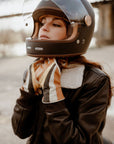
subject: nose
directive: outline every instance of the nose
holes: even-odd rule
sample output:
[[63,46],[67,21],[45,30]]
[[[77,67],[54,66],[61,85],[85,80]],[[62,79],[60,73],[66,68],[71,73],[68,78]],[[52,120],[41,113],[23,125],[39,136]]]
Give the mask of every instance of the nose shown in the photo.
[[49,31],[49,24],[44,24],[41,29],[44,31]]

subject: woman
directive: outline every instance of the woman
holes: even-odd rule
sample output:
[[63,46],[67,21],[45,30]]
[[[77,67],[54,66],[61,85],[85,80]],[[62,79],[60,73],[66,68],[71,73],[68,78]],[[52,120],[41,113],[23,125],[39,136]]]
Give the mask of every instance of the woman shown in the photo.
[[[21,96],[17,100],[12,118],[12,123],[15,134],[21,138],[25,138],[29,137],[28,143],[31,144],[101,144],[105,143],[102,137],[102,133],[105,123],[107,109],[110,103],[111,95],[111,91],[110,78],[100,69],[102,69],[100,65],[89,61],[82,55],[88,47],[93,32],[94,26],[94,16],[93,11],[91,7],[86,0],[80,1],[75,0],[71,1],[66,4],[63,0],[58,2],[53,0],[54,1],[41,1],[41,2],[33,13],[33,17],[35,26],[33,34],[31,38],[27,40],[27,53],[31,56],[38,57],[30,66],[28,70],[24,73],[23,84],[20,90]],[[72,7],[75,7],[79,16],[75,21],[71,21],[71,19],[74,19],[74,15],[72,16],[68,12],[70,11],[69,6],[72,2]],[[63,10],[65,6],[64,12],[60,9],[62,5]],[[82,19],[83,15],[85,17]],[[65,10],[69,10],[66,12]]]

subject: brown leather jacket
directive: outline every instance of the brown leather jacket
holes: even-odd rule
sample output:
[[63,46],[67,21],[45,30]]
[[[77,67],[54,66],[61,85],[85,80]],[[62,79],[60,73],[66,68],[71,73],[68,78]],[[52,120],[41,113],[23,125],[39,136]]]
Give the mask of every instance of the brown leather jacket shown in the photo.
[[21,138],[25,138],[30,137],[28,143],[31,144],[103,144],[102,135],[102,131],[104,127],[105,123],[106,114],[109,100],[110,82],[108,76],[98,69],[94,67],[86,66],[84,71],[83,80],[81,87],[74,89],[62,88],[64,96],[65,96],[65,100],[58,102],[50,104],[42,104],[42,95],[38,96],[33,96],[33,94],[29,94],[21,90],[21,97],[17,100],[12,118],[12,124],[15,134]]

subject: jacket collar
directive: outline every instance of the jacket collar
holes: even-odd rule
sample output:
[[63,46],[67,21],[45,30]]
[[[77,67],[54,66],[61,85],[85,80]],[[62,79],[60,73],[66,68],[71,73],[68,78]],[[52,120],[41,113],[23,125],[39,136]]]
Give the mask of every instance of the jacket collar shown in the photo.
[[81,64],[70,64],[68,67],[68,68],[62,70],[61,77],[61,86],[62,88],[66,88],[75,89],[81,87],[83,80],[83,78],[85,66]]

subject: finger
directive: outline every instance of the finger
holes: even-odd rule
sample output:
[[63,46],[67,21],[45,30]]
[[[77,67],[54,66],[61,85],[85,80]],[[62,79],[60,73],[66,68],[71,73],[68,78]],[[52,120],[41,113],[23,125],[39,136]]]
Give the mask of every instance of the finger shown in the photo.
[[60,77],[61,77],[60,73],[60,69],[58,69],[57,65],[54,73],[54,83],[56,91],[56,94],[57,100],[61,100],[63,96],[62,92],[60,88],[61,84],[60,83]]
[[48,63],[51,63],[49,64],[54,63],[56,62],[55,58],[48,58]]
[[34,70],[36,71],[40,65],[42,65],[44,63],[44,59],[41,59],[37,60],[34,64]]
[[28,70],[26,70],[23,75],[23,83],[25,83],[27,78],[28,72]]
[[32,77],[32,81],[35,92],[39,86],[40,87],[39,81],[36,79],[34,68],[34,65],[32,65],[31,69]]
[[52,66],[55,62],[55,60],[53,59],[48,60],[50,59],[46,59],[44,63],[45,64],[41,64],[36,71],[36,76],[38,80],[44,72],[45,73],[45,71],[48,71],[46,73],[48,73],[48,72]]
[[44,83],[46,78],[47,78],[47,76],[52,68],[54,65],[55,67],[55,63],[52,63],[51,65],[47,67],[47,68],[41,76],[39,80],[39,81],[42,86],[42,89],[44,87]]
[[48,74],[45,80],[44,85],[44,90],[45,88],[44,93],[44,97],[43,101],[45,102],[49,102],[50,100],[50,95],[49,97],[50,93],[50,89],[49,86],[50,78],[52,74],[53,70],[55,66],[56,65],[53,65],[48,73]]
[[29,74],[30,76],[29,71],[28,69],[26,72],[26,77],[23,84],[22,89],[28,90],[29,78],[30,77]]
[[31,69],[31,64],[29,68],[26,72],[26,79],[24,83],[23,84],[22,89],[26,91],[27,92],[33,92],[34,94],[34,90],[32,82],[32,78]]

